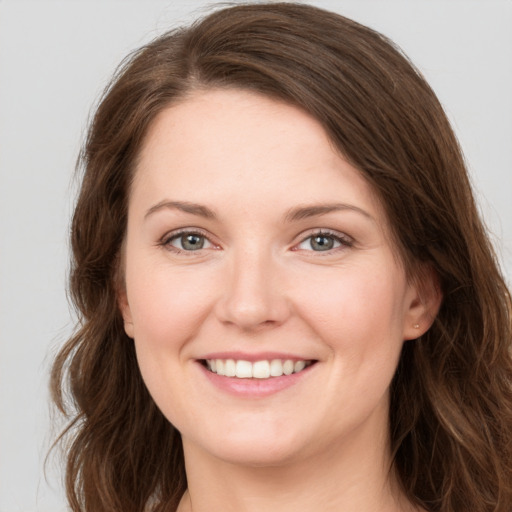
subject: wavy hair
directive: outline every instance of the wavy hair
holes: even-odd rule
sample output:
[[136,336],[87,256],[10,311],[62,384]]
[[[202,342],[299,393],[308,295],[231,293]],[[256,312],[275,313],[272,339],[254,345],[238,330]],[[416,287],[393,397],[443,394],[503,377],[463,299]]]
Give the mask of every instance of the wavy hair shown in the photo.
[[70,294],[79,316],[76,331],[57,356],[50,378],[55,403],[70,421],[60,440],[67,439],[66,489],[73,512],[158,512],[175,510],[187,484],[180,435],[158,410],[141,379],[132,342],[125,334],[116,296],[120,279],[119,256],[126,229],[128,197],[139,151],[149,125],[159,112],[200,88],[235,88],[254,91],[299,107],[315,117],[347,160],[359,170],[379,196],[389,219],[400,255],[410,276],[425,264],[436,272],[444,299],[432,328],[417,340],[406,342],[391,388],[390,427],[393,465],[403,490],[411,502],[432,512],[510,512],[512,508],[512,424],[511,299],[476,207],[461,150],[438,99],[418,71],[389,39],[363,25],[313,6],[290,3],[260,3],[232,6],[215,12],[187,27],[168,32],[127,57],[104,93],[93,118],[79,160],[81,187],[72,222]]

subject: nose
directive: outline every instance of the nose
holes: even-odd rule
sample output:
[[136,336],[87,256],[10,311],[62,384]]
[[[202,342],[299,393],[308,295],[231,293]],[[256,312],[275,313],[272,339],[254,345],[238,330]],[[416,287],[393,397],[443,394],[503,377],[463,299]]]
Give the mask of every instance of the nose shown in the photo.
[[283,324],[290,315],[290,303],[286,293],[282,269],[274,260],[271,255],[257,250],[246,250],[232,256],[227,273],[227,279],[216,308],[217,317],[222,323],[236,326],[245,331],[253,331]]

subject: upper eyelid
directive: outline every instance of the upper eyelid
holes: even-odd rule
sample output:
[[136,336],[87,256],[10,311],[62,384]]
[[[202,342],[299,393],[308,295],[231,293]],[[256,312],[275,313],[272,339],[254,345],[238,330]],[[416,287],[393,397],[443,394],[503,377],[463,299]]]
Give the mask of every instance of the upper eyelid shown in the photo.
[[[354,246],[355,240],[350,236],[343,232],[327,229],[318,229],[310,231],[308,234],[301,234],[299,241],[295,242],[291,248],[292,251],[304,251],[307,253],[316,253],[314,255],[326,257],[335,253],[341,250],[345,250]],[[331,249],[324,251],[315,251],[312,249],[301,249],[300,246],[309,239],[316,236],[322,236],[331,237],[337,240],[340,245]]]
[[181,228],[169,231],[164,234],[159,240],[163,242],[167,241],[184,234],[197,234],[206,238],[212,243],[215,243],[211,239],[211,235],[204,230],[200,228],[194,227],[188,227],[186,228]]
[[352,242],[355,240],[351,236],[343,232],[335,230],[323,228],[316,228],[318,229],[313,229],[299,235],[299,243],[313,236],[329,236],[343,240]]
[[[203,253],[203,250],[219,249],[219,244],[215,243],[201,228],[180,228],[168,232],[161,237],[156,244],[157,246],[173,253],[187,255],[187,257],[198,256]],[[206,239],[210,245],[210,247],[204,247],[194,250],[188,250],[177,247],[170,243],[184,235],[198,235]]]

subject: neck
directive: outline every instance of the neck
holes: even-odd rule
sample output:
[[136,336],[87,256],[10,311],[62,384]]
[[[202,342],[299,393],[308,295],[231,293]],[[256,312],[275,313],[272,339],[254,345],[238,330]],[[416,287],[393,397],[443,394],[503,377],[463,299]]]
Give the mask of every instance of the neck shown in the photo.
[[377,439],[373,437],[372,442],[365,436],[345,440],[336,446],[329,446],[324,452],[310,457],[298,458],[273,466],[258,467],[224,461],[200,451],[195,445],[190,444],[184,438],[184,445],[188,485],[188,490],[179,507],[179,512],[258,512],[262,511],[297,512],[337,511],[352,512],[410,512],[414,510],[401,494],[391,471],[387,436],[383,435]]

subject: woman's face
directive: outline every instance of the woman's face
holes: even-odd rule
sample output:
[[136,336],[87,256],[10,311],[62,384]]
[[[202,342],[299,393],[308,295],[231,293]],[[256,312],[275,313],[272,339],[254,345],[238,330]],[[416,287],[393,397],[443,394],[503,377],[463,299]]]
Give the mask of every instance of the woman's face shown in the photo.
[[194,452],[238,463],[273,465],[308,457],[326,455],[331,450],[358,443],[367,447],[387,437],[388,392],[404,340],[417,337],[429,326],[423,324],[424,307],[414,286],[409,283],[393,249],[386,218],[378,201],[360,173],[335,152],[320,124],[301,110],[253,93],[233,90],[201,91],[162,112],[151,126],[140,157],[130,198],[124,261],[126,289],[119,297],[127,334],[134,339],[141,373],[157,405],[182,434],[186,454]]

